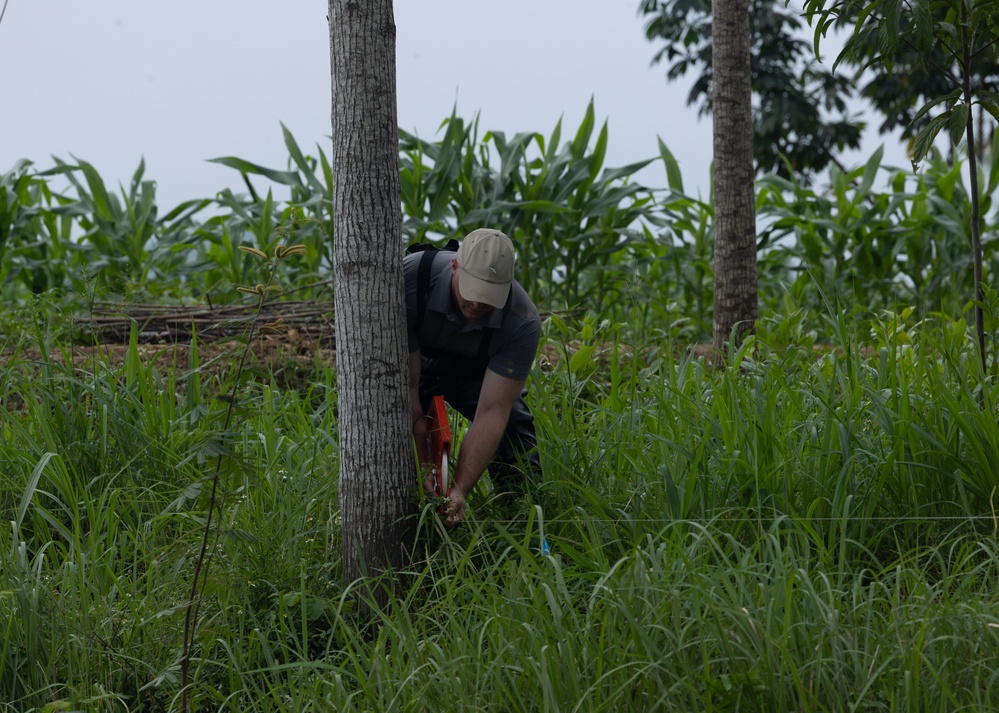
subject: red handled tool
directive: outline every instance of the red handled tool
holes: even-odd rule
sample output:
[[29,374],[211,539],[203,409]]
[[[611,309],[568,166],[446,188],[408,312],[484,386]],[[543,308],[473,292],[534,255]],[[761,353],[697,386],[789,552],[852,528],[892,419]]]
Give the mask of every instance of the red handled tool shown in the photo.
[[449,463],[452,440],[448,416],[443,396],[438,395],[432,397],[427,417],[429,421],[430,453],[430,461],[434,470],[434,489],[436,494],[440,496],[447,496],[450,488],[449,475]]

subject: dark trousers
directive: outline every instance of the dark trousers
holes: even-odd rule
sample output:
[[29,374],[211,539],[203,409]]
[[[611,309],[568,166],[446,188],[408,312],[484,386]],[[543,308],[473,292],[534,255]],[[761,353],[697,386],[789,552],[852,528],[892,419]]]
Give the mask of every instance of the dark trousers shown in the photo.
[[[524,400],[527,390],[525,386],[512,409],[506,428],[495,455],[487,468],[495,491],[522,494],[527,480],[539,485],[541,478],[541,464],[536,448],[537,442],[533,416]],[[449,406],[455,409],[471,422],[474,418],[485,373],[485,365],[466,357],[431,357],[424,355],[421,359],[420,397],[422,406],[425,412],[433,395],[442,395]]]

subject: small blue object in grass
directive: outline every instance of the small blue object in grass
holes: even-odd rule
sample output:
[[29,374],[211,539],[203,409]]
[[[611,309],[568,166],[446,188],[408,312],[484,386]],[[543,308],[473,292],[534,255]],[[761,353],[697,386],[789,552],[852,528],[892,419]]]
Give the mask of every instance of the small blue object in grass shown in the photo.
[[546,556],[550,554],[550,547],[546,537],[542,536],[541,539],[539,552],[541,556]]

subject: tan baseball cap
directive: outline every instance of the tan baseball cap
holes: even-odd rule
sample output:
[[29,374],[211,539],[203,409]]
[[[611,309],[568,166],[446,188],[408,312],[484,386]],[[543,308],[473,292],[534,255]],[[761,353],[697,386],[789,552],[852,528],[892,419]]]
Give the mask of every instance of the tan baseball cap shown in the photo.
[[514,275],[514,249],[511,239],[501,232],[491,229],[477,229],[468,234],[461,243],[456,256],[460,271],[459,280],[459,288],[461,295],[465,300],[482,303],[501,309],[506,305]]

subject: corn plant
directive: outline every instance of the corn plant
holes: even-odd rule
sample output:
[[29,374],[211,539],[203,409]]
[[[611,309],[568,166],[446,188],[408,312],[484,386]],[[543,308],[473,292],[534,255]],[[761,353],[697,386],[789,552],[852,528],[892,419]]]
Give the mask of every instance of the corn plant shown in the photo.
[[[289,155],[287,170],[270,169],[236,157],[222,157],[211,160],[239,171],[249,191],[249,200],[235,196],[230,190],[220,193],[221,203],[257,237],[257,248],[269,252],[273,247],[266,238],[278,224],[284,224],[290,211],[296,215],[295,233],[288,238],[305,247],[300,266],[295,266],[288,278],[294,282],[300,273],[301,288],[312,282],[327,280],[332,267],[332,169],[327,154],[321,147],[317,147],[317,157],[308,156],[302,150],[289,130],[282,124],[284,142]],[[261,177],[277,185],[286,187],[289,192],[280,216],[275,215],[274,201],[270,189],[263,200],[252,181],[252,177]],[[226,230],[234,230],[227,218],[222,218]],[[304,297],[315,294],[306,290]],[[215,231],[208,231],[205,236],[212,236]]]
[[59,168],[33,175],[30,171],[32,162],[22,160],[9,172],[0,176],[0,273],[4,293],[12,301],[29,294],[40,294],[50,290],[85,290],[85,280],[79,269],[76,221],[82,213],[73,202],[52,190],[48,180],[62,173]]
[[[937,153],[929,156],[924,172],[916,176],[900,170],[881,167],[881,151],[876,152],[865,165],[846,173],[833,169],[829,194],[820,194],[793,179],[765,178],[761,180],[757,209],[764,224],[761,276],[777,276],[802,299],[818,309],[825,302],[860,307],[868,319],[880,310],[913,304],[921,315],[942,312],[952,316],[961,315],[972,287],[971,257],[968,252],[970,203],[968,190],[962,184],[962,162],[948,164]],[[999,173],[992,167],[982,175],[985,193],[982,227],[987,233],[997,220],[991,209],[991,197],[999,183]],[[880,172],[887,175],[887,192],[875,192],[874,185]],[[988,266],[995,262],[994,244],[985,242],[985,259]],[[772,283],[760,291],[775,297],[781,293]]]
[[647,237],[637,225],[652,206],[651,191],[627,180],[653,160],[644,161],[616,169],[603,169],[609,133],[606,123],[594,139],[595,115],[592,101],[576,134],[563,145],[561,120],[547,138],[539,133],[520,133],[509,139],[504,132],[491,131],[478,138],[478,120],[468,126],[454,114],[444,125],[442,141],[433,144],[401,131],[403,205],[408,217],[403,226],[415,240],[432,233],[457,238],[482,225],[491,225],[511,236],[519,257],[518,279],[541,304],[571,306],[609,304],[618,296],[616,286],[625,267],[615,263],[614,256]]

